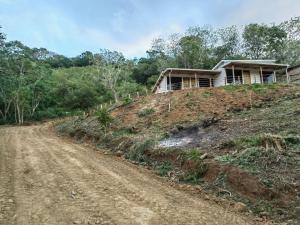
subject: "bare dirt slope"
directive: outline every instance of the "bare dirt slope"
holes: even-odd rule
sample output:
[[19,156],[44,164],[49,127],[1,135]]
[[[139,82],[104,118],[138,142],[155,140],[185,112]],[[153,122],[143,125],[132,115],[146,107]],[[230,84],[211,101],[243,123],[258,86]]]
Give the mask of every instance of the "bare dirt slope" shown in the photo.
[[166,182],[144,169],[126,162],[119,158],[98,153],[89,148],[63,140],[51,133],[46,125],[23,127],[0,127],[0,224],[7,225],[13,224],[24,225],[30,225],[45,224],[49,225],[70,224],[210,224],[254,224],[249,219],[234,213],[216,204],[188,194],[173,188]]

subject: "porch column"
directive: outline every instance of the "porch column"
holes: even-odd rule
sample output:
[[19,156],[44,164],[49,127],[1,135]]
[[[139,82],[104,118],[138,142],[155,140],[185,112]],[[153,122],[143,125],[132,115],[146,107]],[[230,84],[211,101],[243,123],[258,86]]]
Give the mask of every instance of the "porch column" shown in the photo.
[[243,85],[245,81],[244,80],[244,70],[242,68],[242,83]]
[[167,83],[168,80],[166,75],[165,79],[166,77],[166,91],[168,91],[168,81]]
[[276,83],[276,70],[274,70],[273,73],[273,82]]
[[192,88],[192,83],[191,78],[190,76],[189,83],[190,88]]
[[263,81],[262,67],[260,67],[260,74],[261,84],[265,83]]
[[170,86],[169,90],[172,90],[172,88],[171,84],[172,86],[171,81],[171,70],[169,73],[169,88]]
[[212,78],[209,78],[210,86],[211,88],[212,86]]
[[288,72],[288,67],[286,67],[286,73],[287,83],[291,82],[290,81],[289,75]]
[[198,87],[197,82],[197,77],[195,73],[195,87]]
[[184,85],[183,76],[182,79],[182,85],[181,89],[183,90],[184,89]]
[[234,65],[232,65],[232,69],[233,79],[233,83],[236,84],[235,77],[235,72]]

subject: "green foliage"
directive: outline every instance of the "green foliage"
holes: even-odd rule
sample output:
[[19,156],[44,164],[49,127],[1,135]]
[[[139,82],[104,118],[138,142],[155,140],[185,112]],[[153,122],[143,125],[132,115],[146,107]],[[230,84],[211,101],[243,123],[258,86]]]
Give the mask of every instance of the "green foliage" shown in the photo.
[[160,176],[166,176],[168,173],[169,172],[173,170],[174,169],[171,163],[169,162],[164,162],[160,165],[159,165],[155,168],[157,172]]
[[202,96],[206,98],[210,97],[211,95],[212,97],[212,93],[207,91],[206,91],[202,93]]
[[200,150],[196,149],[192,149],[187,151],[186,152],[185,150],[184,155],[187,160],[191,160],[196,161],[200,160],[200,158],[202,154]]
[[275,25],[271,26],[255,24],[249,24],[244,28],[243,37],[244,42],[244,46],[246,50],[246,54],[252,59],[270,58],[274,58],[281,59],[284,46],[285,40],[287,36],[286,32],[280,27]]
[[139,162],[147,162],[148,158],[147,157],[146,152],[150,150],[154,147],[155,142],[152,140],[145,140],[147,141],[139,142],[138,142],[132,146],[129,150],[125,155],[125,157],[131,160]]
[[201,182],[203,177],[207,171],[208,167],[207,166],[202,160],[198,160],[195,167],[191,169],[186,173],[182,179],[183,181],[188,182],[194,183],[197,184]]
[[299,152],[300,152],[300,136],[298,135],[290,135],[292,134],[288,135],[284,137],[283,137],[286,144],[289,149],[295,150]]
[[103,126],[106,128],[113,120],[113,119],[110,114],[109,110],[105,107],[103,108],[101,108],[96,111],[95,115],[96,115],[98,120],[101,124]]
[[127,96],[126,95],[123,99],[123,105],[128,105],[132,103],[133,101],[133,99],[131,97]]
[[149,115],[155,112],[155,109],[151,108],[146,108],[144,109],[139,112],[138,113],[139,118],[140,117],[144,117]]

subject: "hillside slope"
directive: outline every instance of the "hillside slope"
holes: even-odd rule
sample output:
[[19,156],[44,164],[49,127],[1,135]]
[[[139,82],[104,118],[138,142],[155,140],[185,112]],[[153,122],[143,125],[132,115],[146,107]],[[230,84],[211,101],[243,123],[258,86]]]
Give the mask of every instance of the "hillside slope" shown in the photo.
[[299,220],[299,188],[300,118],[300,86],[276,85],[265,86],[259,85],[246,86],[230,86],[219,88],[187,90],[164,94],[141,97],[128,104],[116,107],[110,112],[114,120],[109,127],[104,129],[97,116],[88,116],[70,119],[56,127],[62,133],[67,134],[81,141],[91,141],[96,144],[99,149],[106,149],[120,156],[154,169],[159,175],[166,176],[175,182],[193,183],[201,186],[203,190],[230,201],[237,201],[248,206],[249,210],[263,218],[271,218],[277,221],[286,221],[291,224],[297,224]]

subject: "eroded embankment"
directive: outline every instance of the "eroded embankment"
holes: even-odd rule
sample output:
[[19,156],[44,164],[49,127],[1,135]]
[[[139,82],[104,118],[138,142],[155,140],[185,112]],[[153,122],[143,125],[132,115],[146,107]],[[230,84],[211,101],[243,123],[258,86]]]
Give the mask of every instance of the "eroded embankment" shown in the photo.
[[[195,90],[143,98],[127,105],[116,108],[112,113],[115,119],[105,134],[97,118],[92,116],[67,121],[57,127],[60,132],[70,135],[81,141],[91,141],[101,148],[105,148],[119,156],[123,156],[133,162],[153,168],[158,174],[169,177],[174,181],[200,184],[203,189],[220,197],[245,203],[253,212],[261,216],[291,223],[298,223],[299,219],[298,212],[299,198],[297,194],[299,190],[299,173],[300,119],[299,115],[300,103],[300,86],[259,86],[250,88],[246,86],[228,90],[220,89]],[[164,103],[171,97],[174,104],[170,112]],[[259,88],[258,92],[254,92],[253,88]],[[279,141],[280,145],[275,144]]]

